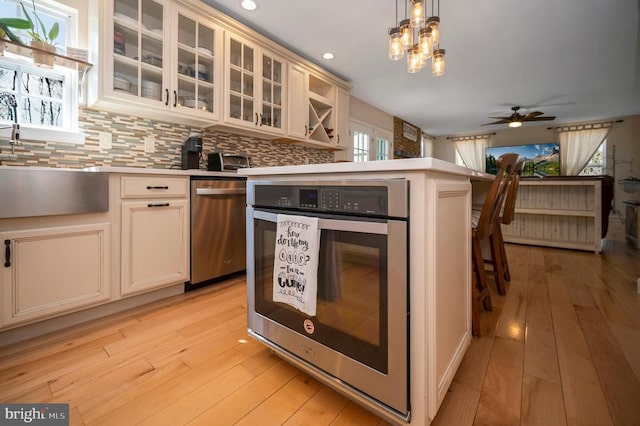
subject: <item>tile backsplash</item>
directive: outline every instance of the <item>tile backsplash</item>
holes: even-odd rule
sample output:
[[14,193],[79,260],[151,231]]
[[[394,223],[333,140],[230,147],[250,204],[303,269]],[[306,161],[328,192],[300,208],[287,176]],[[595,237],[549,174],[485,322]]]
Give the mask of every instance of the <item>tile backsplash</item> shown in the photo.
[[[86,142],[82,145],[22,140],[22,145],[16,148],[17,159],[2,160],[2,165],[34,166],[80,168],[95,166],[139,167],[156,168],[180,168],[182,144],[192,131],[199,131],[203,139],[203,154],[216,151],[233,154],[246,154],[250,156],[254,167],[286,165],[316,164],[333,162],[333,152],[299,146],[295,144],[273,142],[269,140],[210,129],[200,130],[187,126],[126,115],[102,112],[82,107],[79,111],[79,129],[86,134]],[[107,132],[112,134],[112,149],[101,149],[99,143],[99,132]],[[144,139],[149,136],[155,139],[155,153],[146,153]],[[0,143],[3,154],[9,149],[4,143]]]

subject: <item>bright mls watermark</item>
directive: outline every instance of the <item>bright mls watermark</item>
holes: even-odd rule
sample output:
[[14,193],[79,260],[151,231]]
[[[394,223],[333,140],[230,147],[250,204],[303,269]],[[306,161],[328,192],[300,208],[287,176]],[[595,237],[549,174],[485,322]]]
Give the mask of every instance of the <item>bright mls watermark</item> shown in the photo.
[[69,426],[69,404],[24,404],[0,404],[0,425],[28,425],[51,426]]

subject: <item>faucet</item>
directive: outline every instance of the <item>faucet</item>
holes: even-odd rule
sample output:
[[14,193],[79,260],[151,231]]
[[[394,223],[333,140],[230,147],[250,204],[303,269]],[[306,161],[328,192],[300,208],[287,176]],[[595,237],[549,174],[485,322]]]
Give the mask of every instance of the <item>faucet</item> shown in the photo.
[[[17,106],[17,102],[16,98],[14,94],[9,92],[0,92],[0,101],[7,102],[12,109],[13,122],[11,126],[11,136],[9,142],[10,147],[11,145],[11,156],[15,156],[15,146],[22,144],[19,139],[20,135],[20,127],[18,123]],[[0,127],[0,129],[9,128],[9,125],[4,127]]]

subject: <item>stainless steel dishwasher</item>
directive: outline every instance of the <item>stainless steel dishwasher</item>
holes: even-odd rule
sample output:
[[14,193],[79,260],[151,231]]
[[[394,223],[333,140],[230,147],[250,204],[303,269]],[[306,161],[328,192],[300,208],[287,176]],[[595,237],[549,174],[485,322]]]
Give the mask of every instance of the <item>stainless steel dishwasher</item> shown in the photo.
[[191,186],[191,281],[185,284],[187,290],[209,283],[218,278],[246,270],[246,233],[245,229],[246,183],[245,179],[231,178],[192,177]]

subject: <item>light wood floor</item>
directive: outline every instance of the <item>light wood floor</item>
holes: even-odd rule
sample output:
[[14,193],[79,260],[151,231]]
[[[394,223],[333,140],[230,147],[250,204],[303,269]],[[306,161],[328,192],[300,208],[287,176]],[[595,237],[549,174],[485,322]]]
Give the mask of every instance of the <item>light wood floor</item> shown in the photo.
[[[295,425],[380,425],[384,422],[275,357],[267,349],[246,336],[246,304],[243,277],[150,305],[0,349],[0,402],[69,402],[72,425],[166,425]],[[510,245],[507,249],[513,277],[505,297],[493,295],[494,312],[482,314],[483,338],[474,338],[436,419],[436,425],[579,425],[640,425],[640,296],[636,292],[636,279],[640,277],[640,252],[621,243],[621,227],[614,223],[604,254]]]

